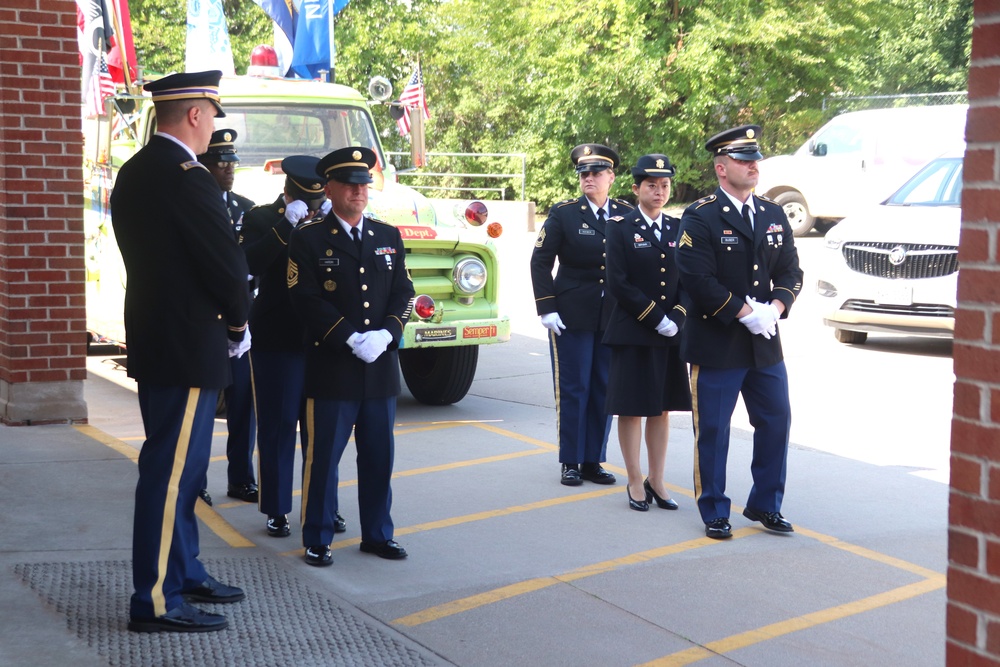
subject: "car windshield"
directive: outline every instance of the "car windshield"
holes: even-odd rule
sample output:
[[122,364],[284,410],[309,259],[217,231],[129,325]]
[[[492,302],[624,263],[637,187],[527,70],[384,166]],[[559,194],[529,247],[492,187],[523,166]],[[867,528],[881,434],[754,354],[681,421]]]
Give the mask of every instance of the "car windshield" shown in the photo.
[[363,108],[331,106],[243,106],[226,104],[225,126],[236,130],[237,138],[235,145],[243,167],[261,167],[267,160],[282,159],[290,155],[307,155],[322,157],[334,150],[348,146],[366,146],[375,151],[383,168],[385,164],[370,116]]
[[886,201],[886,205],[899,206],[960,206],[962,190],[962,171],[963,159],[959,157],[937,158],[928,164]]

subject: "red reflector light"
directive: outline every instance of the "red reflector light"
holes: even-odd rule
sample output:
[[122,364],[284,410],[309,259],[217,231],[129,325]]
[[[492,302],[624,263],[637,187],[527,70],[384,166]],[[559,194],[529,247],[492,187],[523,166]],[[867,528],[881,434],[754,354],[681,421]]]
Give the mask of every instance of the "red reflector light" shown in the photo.
[[414,311],[418,317],[424,320],[428,320],[434,315],[436,307],[433,298],[426,295],[420,295],[415,298],[414,305]]
[[487,207],[482,201],[472,201],[467,207],[465,211],[465,217],[467,222],[474,226],[480,226],[486,222],[488,215]]

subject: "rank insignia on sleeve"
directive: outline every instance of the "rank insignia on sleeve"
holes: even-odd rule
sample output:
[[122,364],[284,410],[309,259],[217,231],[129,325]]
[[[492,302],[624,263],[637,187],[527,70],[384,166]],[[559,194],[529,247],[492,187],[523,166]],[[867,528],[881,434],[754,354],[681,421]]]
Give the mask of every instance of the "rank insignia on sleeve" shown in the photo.
[[287,286],[291,288],[297,285],[299,272],[297,264],[294,260],[289,259],[287,269]]
[[545,239],[545,228],[543,227],[540,231],[536,240],[535,245],[536,248],[540,248],[543,246]]
[[679,242],[678,243],[678,247],[682,247],[687,246],[693,248],[693,241],[687,231],[684,231]]

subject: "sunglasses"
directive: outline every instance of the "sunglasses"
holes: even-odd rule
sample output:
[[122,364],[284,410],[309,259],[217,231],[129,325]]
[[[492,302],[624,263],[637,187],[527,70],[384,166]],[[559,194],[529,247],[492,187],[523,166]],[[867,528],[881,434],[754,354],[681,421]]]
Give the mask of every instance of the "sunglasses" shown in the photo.
[[235,169],[240,165],[240,161],[220,161],[212,165],[221,170],[226,170],[230,168]]

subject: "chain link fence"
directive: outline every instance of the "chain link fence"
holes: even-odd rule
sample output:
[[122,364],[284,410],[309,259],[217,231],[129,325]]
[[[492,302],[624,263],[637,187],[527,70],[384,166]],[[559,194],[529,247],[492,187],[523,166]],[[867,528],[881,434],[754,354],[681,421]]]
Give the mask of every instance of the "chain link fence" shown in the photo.
[[966,91],[936,93],[889,95],[859,96],[829,95],[823,98],[822,111],[827,112],[842,113],[850,111],[917,106],[964,104],[968,104],[968,95]]

